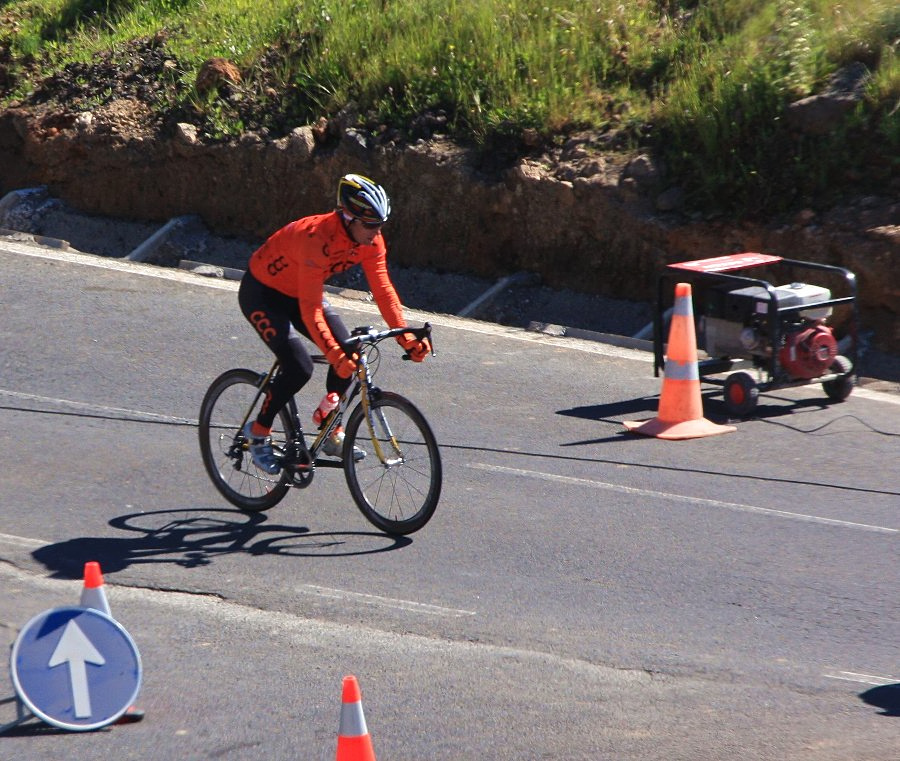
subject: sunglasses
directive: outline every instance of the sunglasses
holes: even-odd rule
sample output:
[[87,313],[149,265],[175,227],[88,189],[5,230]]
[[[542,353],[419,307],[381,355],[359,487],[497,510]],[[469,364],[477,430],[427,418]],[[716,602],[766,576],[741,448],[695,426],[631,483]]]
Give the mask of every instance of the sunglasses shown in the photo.
[[362,220],[358,220],[364,228],[371,230],[375,229],[376,230],[383,226],[384,222],[367,222]]

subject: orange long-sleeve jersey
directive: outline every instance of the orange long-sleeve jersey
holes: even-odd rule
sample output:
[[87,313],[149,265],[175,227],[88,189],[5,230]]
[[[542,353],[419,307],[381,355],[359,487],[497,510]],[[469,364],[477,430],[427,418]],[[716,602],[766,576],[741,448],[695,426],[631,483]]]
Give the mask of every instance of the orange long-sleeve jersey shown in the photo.
[[380,231],[371,245],[359,245],[350,238],[337,211],[298,219],[275,232],[250,258],[249,269],[258,281],[286,295],[297,298],[302,319],[316,345],[326,355],[339,345],[327,325],[323,311],[324,283],[332,276],[358,264],[362,266],[378,308],[389,327],[399,327],[405,325],[401,303],[387,271],[385,241]]

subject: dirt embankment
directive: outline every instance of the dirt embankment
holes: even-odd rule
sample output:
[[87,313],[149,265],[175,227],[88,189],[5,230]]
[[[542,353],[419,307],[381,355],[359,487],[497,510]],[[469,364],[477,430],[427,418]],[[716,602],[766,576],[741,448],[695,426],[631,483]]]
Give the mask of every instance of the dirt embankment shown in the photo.
[[123,99],[93,113],[10,109],[0,115],[0,193],[43,184],[77,210],[153,222],[184,214],[198,214],[211,230],[224,234],[261,237],[299,215],[328,208],[337,176],[350,170],[370,174],[388,187],[395,211],[390,228],[392,259],[402,266],[428,268],[492,278],[521,271],[536,273],[548,287],[642,301],[654,299],[657,275],[667,263],[744,251],[760,251],[845,267],[857,273],[863,326],[880,349],[900,354],[900,204],[895,195],[859,199],[855,204],[822,214],[806,211],[779,225],[713,223],[690,220],[670,206],[657,169],[647,157],[606,153],[590,134],[573,138],[555,157],[520,161],[497,177],[486,177],[475,170],[467,152],[438,137],[413,144],[372,144],[357,130],[332,124],[326,136],[312,127],[299,128],[280,140],[250,133],[231,143],[203,144],[188,124],[162,129],[151,123],[139,101]]

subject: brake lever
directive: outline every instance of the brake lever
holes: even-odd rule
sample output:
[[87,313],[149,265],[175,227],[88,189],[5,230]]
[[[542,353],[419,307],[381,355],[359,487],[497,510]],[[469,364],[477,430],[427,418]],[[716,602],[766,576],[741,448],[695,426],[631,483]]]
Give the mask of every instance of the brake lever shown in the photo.
[[[433,357],[437,357],[436,352],[434,347],[434,343],[431,337],[432,333],[431,324],[426,322],[422,328],[417,328],[410,331],[420,340],[427,338],[429,341],[431,347],[430,354]],[[411,361],[411,357],[409,351],[407,351],[402,355],[402,359],[406,361]]]

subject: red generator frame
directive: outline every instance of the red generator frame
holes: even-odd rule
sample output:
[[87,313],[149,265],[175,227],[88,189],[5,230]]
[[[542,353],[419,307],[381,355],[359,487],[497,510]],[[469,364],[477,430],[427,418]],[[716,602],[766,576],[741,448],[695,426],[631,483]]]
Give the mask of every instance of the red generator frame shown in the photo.
[[[654,343],[654,374],[658,377],[665,367],[665,331],[676,282],[691,283],[699,349],[705,350],[705,319],[713,295],[729,288],[750,289],[759,296],[755,311],[765,323],[768,350],[759,355],[747,354],[698,358],[700,381],[723,387],[726,407],[731,415],[744,416],[756,409],[759,393],[781,388],[821,383],[830,401],[841,401],[849,396],[855,383],[858,348],[858,324],[857,285],[854,273],[842,267],[791,259],[764,253],[744,252],[729,255],[669,264],[659,277],[653,327]],[[811,378],[791,377],[780,356],[786,342],[787,328],[802,312],[829,307],[849,304],[849,316],[841,326],[843,333],[840,354],[824,374]],[[796,282],[800,273],[810,271],[828,279],[843,295],[802,304],[780,305],[776,289],[768,279],[747,275],[746,271],[755,269],[759,275],[790,275],[786,282]],[[715,377],[731,372],[726,378]],[[755,376],[744,368],[755,370]]]

